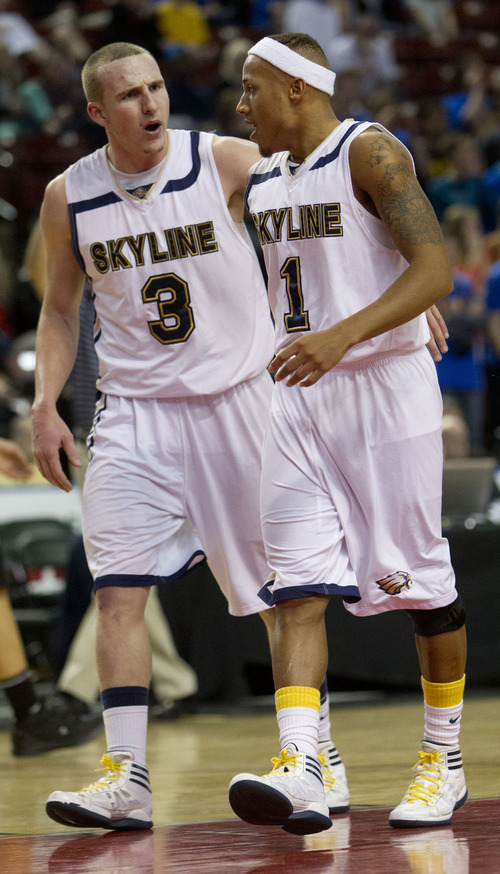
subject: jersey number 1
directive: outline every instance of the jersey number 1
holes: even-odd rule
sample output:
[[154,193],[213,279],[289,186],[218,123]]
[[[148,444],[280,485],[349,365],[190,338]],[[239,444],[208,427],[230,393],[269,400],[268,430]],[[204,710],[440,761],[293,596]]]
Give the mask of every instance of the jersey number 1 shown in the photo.
[[285,325],[287,332],[310,330],[309,317],[308,311],[304,309],[300,264],[300,257],[290,257],[286,259],[280,271],[280,275],[286,282],[286,292],[289,303],[289,311],[284,317]]

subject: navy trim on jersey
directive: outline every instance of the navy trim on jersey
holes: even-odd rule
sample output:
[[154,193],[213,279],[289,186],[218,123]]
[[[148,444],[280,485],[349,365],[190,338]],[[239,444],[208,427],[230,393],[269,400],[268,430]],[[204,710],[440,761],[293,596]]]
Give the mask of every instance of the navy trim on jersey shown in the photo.
[[79,213],[101,208],[108,205],[119,202],[123,199],[114,192],[110,191],[102,195],[68,204],[69,211],[75,215]]
[[175,192],[185,190],[193,185],[196,181],[199,175],[201,167],[201,159],[199,153],[200,131],[190,131],[191,146],[192,168],[185,177],[179,179],[169,180],[161,192],[161,194]]
[[[204,552],[200,550],[196,550],[184,565],[171,575],[161,575],[108,574],[98,577],[94,581],[94,591],[100,588],[109,586],[130,587],[148,587],[161,584],[166,582],[180,578],[190,571],[206,563],[206,557]],[[193,563],[194,558],[203,558],[194,564]]]
[[69,220],[73,251],[84,274],[87,275],[84,261],[79,248],[76,218],[78,214],[100,208],[114,203],[121,202],[121,198],[113,192],[107,192],[106,194],[72,203],[68,203]]
[[351,134],[362,122],[356,122],[350,126],[333,151],[328,154],[321,157],[314,165],[309,168],[309,171],[319,169],[337,159],[341,148],[345,141]]
[[272,170],[264,173],[252,173],[250,177],[245,190],[244,199],[245,206],[249,211],[248,200],[250,190],[253,186],[267,181],[267,180],[281,175],[281,169],[277,167]]
[[271,579],[259,590],[258,595],[268,606],[273,606],[277,603],[284,600],[303,598],[313,595],[340,595],[342,599],[348,603],[356,603],[361,600],[359,589],[355,586],[351,586],[343,587],[336,584],[329,584],[325,583],[308,586],[286,587],[271,593],[270,588],[273,584],[275,580]]
[[[362,122],[355,122],[350,126],[333,151],[326,155],[319,158],[317,162],[309,168],[309,171],[319,169],[330,163],[338,158],[341,148],[345,141]],[[245,191],[244,200],[246,208],[249,209],[248,202],[248,198],[251,188],[255,185],[262,184],[270,179],[281,175],[281,167],[276,167],[273,169],[263,173],[256,172],[251,175]]]

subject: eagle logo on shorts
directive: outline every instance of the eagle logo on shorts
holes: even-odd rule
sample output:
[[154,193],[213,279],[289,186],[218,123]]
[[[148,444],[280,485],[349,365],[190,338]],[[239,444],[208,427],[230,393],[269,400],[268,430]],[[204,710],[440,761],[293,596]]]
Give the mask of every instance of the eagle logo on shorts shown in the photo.
[[376,583],[386,594],[393,595],[399,595],[404,588],[410,589],[412,585],[412,579],[410,574],[405,571],[397,571],[381,579],[376,581]]

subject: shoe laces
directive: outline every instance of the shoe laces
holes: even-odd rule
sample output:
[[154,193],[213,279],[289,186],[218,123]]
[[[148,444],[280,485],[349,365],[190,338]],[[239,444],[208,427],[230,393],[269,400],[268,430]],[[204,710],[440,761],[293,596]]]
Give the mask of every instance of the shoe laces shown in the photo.
[[443,781],[441,772],[441,768],[443,764],[443,757],[441,752],[437,751],[425,751],[419,750],[419,761],[414,765],[415,776],[407,792],[404,801],[410,803],[423,803],[428,805],[432,804],[441,793]]
[[107,772],[105,776],[81,790],[79,794],[85,794],[97,791],[102,791],[113,788],[113,784],[118,778],[122,776],[126,763],[122,762],[116,762],[108,755],[104,753],[99,764],[103,767],[95,769],[98,772],[103,770]]
[[274,757],[270,760],[273,765],[271,773],[283,768],[284,772],[293,771],[298,764],[298,759],[301,753],[290,753],[288,749],[281,750],[279,757]]
[[322,775],[324,786],[326,792],[334,790],[338,782],[334,775],[329,767],[326,757],[321,753],[317,756],[321,766]]

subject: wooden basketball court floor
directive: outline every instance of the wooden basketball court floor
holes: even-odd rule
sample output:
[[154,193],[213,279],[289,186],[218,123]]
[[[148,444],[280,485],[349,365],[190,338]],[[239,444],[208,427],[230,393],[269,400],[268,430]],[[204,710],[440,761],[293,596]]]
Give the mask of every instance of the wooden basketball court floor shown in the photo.
[[102,874],[198,874],[203,871],[212,874],[340,874],[498,874],[500,870],[500,692],[469,695],[464,711],[461,741],[470,800],[455,813],[452,825],[423,829],[391,829],[387,822],[389,811],[400,800],[410,780],[422,731],[424,713],[419,697],[391,698],[360,703],[332,701],[333,735],[348,770],[351,793],[351,812],[332,818],[332,828],[316,836],[291,836],[280,829],[249,826],[235,818],[226,799],[230,777],[243,770],[261,774],[270,770],[270,758],[277,753],[277,734],[271,705],[211,708],[175,721],[150,724],[148,762],[152,777],[155,828],[148,832],[114,832],[65,828],[47,818],[44,807],[47,795],[55,789],[77,790],[100,776],[94,773],[103,752],[103,736],[83,746],[27,758],[14,758],[10,752],[10,733],[0,732],[0,874],[85,874],[96,871]]

